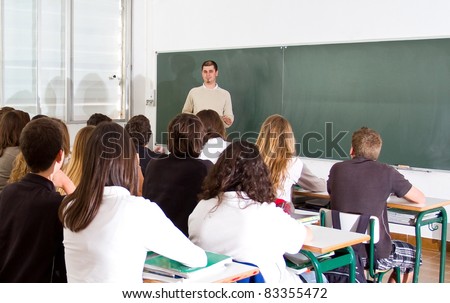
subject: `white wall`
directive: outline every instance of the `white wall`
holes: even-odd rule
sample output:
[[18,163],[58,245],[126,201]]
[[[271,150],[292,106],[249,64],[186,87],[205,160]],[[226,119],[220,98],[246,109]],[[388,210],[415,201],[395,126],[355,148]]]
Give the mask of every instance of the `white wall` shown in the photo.
[[[133,50],[134,62],[133,67],[134,93],[133,114],[144,113],[150,118],[152,125],[156,125],[156,106],[145,106],[145,99],[152,99],[156,86],[156,52],[255,47],[285,45],[340,43],[366,41],[400,40],[450,37],[450,23],[447,18],[450,7],[450,0],[340,0],[228,0],[224,1],[202,0],[133,0]],[[431,173],[402,171],[411,182],[423,190],[427,196],[450,198],[450,171],[435,171]],[[309,167],[320,176],[327,178],[329,169],[334,161],[327,160],[308,160]],[[412,229],[392,227],[393,231],[413,234]],[[432,233],[424,231],[424,236],[438,238],[437,232]]]

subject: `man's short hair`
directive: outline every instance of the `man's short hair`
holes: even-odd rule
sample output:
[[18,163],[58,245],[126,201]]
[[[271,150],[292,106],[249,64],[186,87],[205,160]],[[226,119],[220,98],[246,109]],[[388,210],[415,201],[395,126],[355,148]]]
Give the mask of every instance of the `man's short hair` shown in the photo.
[[95,113],[90,116],[90,117],[87,121],[87,125],[91,125],[96,126],[100,123],[103,122],[111,122],[112,120],[111,118],[101,113]]
[[217,70],[218,72],[218,66],[216,62],[212,60],[208,60],[204,61],[201,67],[202,71],[203,69],[203,67],[208,66],[213,66],[216,72]]
[[39,119],[33,120],[26,125],[21,134],[20,139],[20,149],[28,166],[33,173],[38,173],[47,170],[55,160],[59,151],[63,149],[63,136],[60,127],[57,122],[49,118],[44,117]]
[[366,127],[362,127],[353,133],[352,138],[352,146],[354,151],[355,157],[363,157],[367,159],[373,160],[377,160],[379,156],[381,150],[382,144],[382,140],[380,134],[374,130]]

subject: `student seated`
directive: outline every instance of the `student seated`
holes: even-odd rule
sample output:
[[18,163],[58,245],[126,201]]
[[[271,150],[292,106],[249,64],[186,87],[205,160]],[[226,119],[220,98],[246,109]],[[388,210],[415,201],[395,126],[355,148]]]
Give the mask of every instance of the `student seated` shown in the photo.
[[55,191],[55,186],[63,188],[66,192],[71,193],[74,189],[74,185],[70,180],[60,169],[64,161],[63,138],[59,125],[53,120],[46,118],[42,118],[29,122],[23,130],[20,139],[20,148],[27,165],[31,172],[25,175],[20,181],[7,185],[0,195],[0,282],[13,282],[17,283],[28,282],[67,282],[64,260],[63,237],[63,229],[58,217],[58,209],[63,198],[60,194]]
[[[396,240],[391,240],[387,215],[386,201],[391,193],[399,197],[403,197],[412,203],[424,204],[425,200],[423,193],[412,185],[405,177],[392,167],[377,161],[382,147],[382,138],[375,130],[363,127],[353,133],[350,154],[352,159],[334,164],[330,171],[328,182],[328,190],[331,200],[331,208],[343,212],[372,215],[378,217],[380,224],[380,239],[376,246],[378,269],[385,270],[399,266],[403,274],[402,281],[407,282],[412,281],[415,258],[415,247],[407,243]],[[390,276],[389,282],[394,282],[394,275]]]
[[271,180],[275,187],[277,195],[277,198],[287,202],[291,202],[291,191],[292,185],[297,184],[306,190],[315,191],[326,191],[326,181],[316,176],[305,166],[300,158],[296,154],[294,133],[288,119],[276,114],[268,117],[261,126],[259,134],[256,143],[264,161],[269,168]]
[[58,214],[64,226],[64,243],[68,282],[119,282],[142,283],[142,275],[147,251],[152,251],[192,267],[206,266],[206,253],[182,234],[164,214],[157,204],[136,195],[138,188],[138,176],[139,166],[134,145],[128,134],[119,124],[112,122],[103,122],[96,127],[88,140],[83,157],[82,174],[79,185],[75,191],[64,199]]
[[199,159],[209,160],[215,164],[221,153],[230,143],[225,140],[226,136],[226,132],[224,124],[218,113],[216,111],[208,109],[209,110],[203,110],[197,113],[197,117],[199,117],[203,124],[205,129],[205,135],[203,141],[204,144]]
[[94,113],[88,119],[86,124],[89,125],[97,126],[99,124],[103,122],[111,122],[112,120],[111,118],[104,114],[100,113]]
[[82,167],[84,151],[86,148],[87,142],[92,133],[96,126],[89,125],[80,129],[76,134],[72,150],[70,159],[66,168],[65,171],[67,175],[77,187],[79,183],[82,175]]
[[13,168],[13,163],[20,151],[19,148],[19,141],[20,135],[22,130],[28,122],[22,118],[21,114],[15,110],[11,110],[13,111],[6,112],[0,120],[0,193],[6,185],[9,178],[10,178],[11,172]]
[[188,237],[188,217],[197,204],[198,200],[197,196],[201,189],[201,185],[209,170],[213,165],[211,161],[198,159],[203,145],[204,129],[203,125],[199,118],[192,114],[179,114],[169,123],[168,130],[168,149],[170,154],[156,159],[152,159],[147,166],[144,180],[143,191],[143,197],[150,199],[159,205],[169,219]]
[[[235,141],[226,148],[205,180],[200,196],[201,200],[189,217],[189,231],[190,239],[196,244],[206,250],[228,255],[237,261],[255,264],[260,270],[266,283],[300,283],[302,279],[287,269],[283,254],[288,253],[298,253],[306,239],[313,235],[310,230],[287,214],[273,203],[276,196],[269,176],[269,172],[260,155],[257,147],[252,143],[241,141]],[[315,277],[314,273],[308,273],[306,280],[313,281]]]
[[145,171],[149,161],[154,158],[157,158],[162,155],[153,151],[147,147],[149,141],[152,134],[150,122],[148,118],[143,115],[136,115],[131,118],[125,126],[125,130],[129,133],[135,144],[139,159],[142,175],[145,176]]

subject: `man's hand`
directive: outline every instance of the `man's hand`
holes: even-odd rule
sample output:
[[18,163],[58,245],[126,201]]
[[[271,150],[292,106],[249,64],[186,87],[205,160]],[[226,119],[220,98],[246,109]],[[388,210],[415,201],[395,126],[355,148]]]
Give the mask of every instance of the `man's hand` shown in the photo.
[[223,117],[222,115],[222,119],[224,123],[228,126],[231,126],[232,122],[232,119],[229,117],[224,115]]

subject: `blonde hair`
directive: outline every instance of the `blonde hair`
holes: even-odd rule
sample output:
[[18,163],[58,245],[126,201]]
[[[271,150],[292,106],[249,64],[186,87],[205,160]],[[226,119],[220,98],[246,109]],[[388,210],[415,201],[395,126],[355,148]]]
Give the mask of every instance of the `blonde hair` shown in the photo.
[[22,153],[23,152],[19,152],[19,153],[16,157],[13,163],[13,168],[12,168],[10,176],[8,180],[8,183],[13,183],[21,180],[25,175],[31,171],[28,167],[28,166]]
[[70,160],[65,171],[67,176],[71,179],[75,186],[78,186],[81,178],[82,173],[83,153],[86,148],[87,142],[92,133],[95,128],[96,127],[92,125],[81,128],[77,133],[75,138]]
[[381,150],[382,144],[382,140],[380,134],[374,130],[366,127],[362,127],[353,133],[352,138],[352,146],[354,151],[355,157],[363,157],[367,159],[373,160],[377,160],[379,156]]
[[262,157],[270,172],[271,179],[275,189],[280,188],[286,178],[288,164],[290,159],[296,155],[295,146],[295,140],[291,125],[285,118],[280,115],[270,115],[263,123],[260,130],[256,143],[260,151]]

